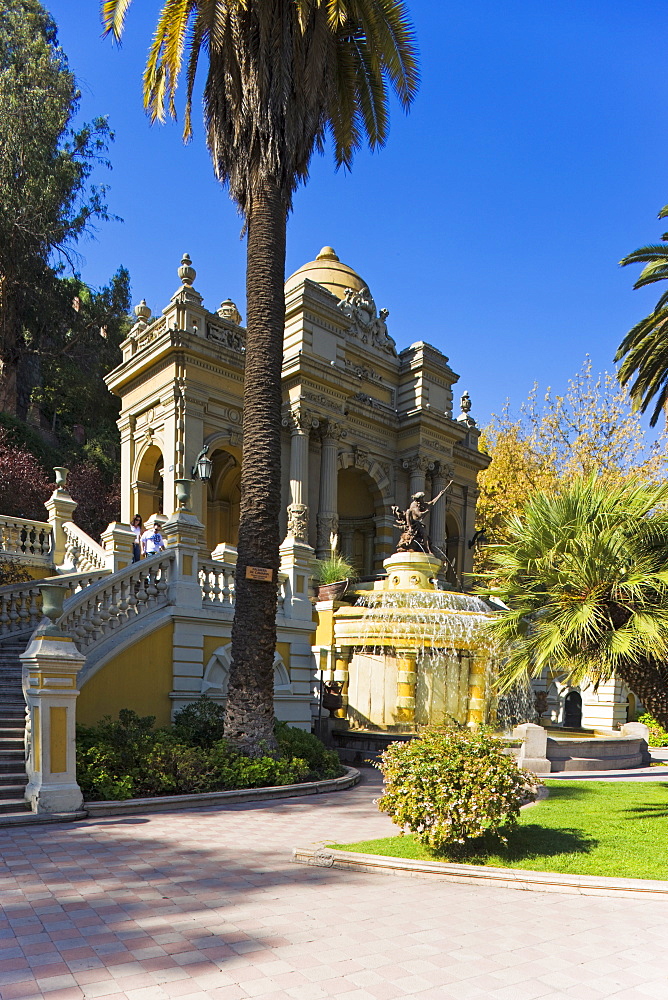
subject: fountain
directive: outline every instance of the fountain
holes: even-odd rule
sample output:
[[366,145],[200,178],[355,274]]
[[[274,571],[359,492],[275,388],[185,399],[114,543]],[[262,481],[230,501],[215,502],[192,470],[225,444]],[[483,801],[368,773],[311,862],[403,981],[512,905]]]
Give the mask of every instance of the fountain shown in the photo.
[[452,722],[474,725],[489,719],[490,713],[488,680],[492,658],[492,647],[481,626],[491,613],[486,602],[476,596],[438,589],[436,584],[444,562],[429,552],[398,551],[383,562],[388,577],[357,589],[355,605],[337,607],[332,614],[333,643],[338,652],[334,678],[343,684],[343,704],[337,715],[353,729],[411,733],[419,726]]

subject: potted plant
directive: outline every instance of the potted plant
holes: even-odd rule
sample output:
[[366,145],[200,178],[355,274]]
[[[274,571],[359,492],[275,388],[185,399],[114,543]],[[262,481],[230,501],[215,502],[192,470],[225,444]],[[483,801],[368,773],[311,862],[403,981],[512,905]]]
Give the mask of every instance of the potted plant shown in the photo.
[[318,601],[339,600],[345,593],[350,583],[358,577],[354,566],[335,550],[332,550],[332,554],[326,559],[317,560],[314,573],[318,586]]

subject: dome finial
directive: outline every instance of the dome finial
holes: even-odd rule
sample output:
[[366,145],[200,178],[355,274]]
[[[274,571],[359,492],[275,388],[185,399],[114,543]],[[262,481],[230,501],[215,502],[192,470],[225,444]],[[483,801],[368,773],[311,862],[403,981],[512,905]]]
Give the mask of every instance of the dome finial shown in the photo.
[[336,253],[333,247],[329,246],[324,246],[317,255],[316,260],[321,260],[326,259],[328,260],[339,261],[339,258]]

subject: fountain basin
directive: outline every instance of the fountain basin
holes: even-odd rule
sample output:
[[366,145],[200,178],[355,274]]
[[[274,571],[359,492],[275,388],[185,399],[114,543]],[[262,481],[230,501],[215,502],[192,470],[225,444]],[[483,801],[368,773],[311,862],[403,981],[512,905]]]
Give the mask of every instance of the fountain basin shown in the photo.
[[598,735],[592,738],[556,738],[548,735],[546,754],[551,766],[551,772],[614,770],[623,770],[643,767],[650,761],[646,741],[639,737]]

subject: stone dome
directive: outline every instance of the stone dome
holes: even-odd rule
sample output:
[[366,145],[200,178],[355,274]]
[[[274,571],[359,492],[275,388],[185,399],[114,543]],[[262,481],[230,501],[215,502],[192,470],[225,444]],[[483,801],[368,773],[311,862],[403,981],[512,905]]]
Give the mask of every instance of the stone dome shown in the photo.
[[356,291],[361,291],[366,285],[363,279],[350,267],[342,263],[332,247],[325,246],[321,250],[314,261],[306,263],[290,276],[286,282],[285,287],[286,294],[290,292],[300,284],[306,278],[319,284],[328,290],[340,300],[344,297],[345,289],[350,288]]

